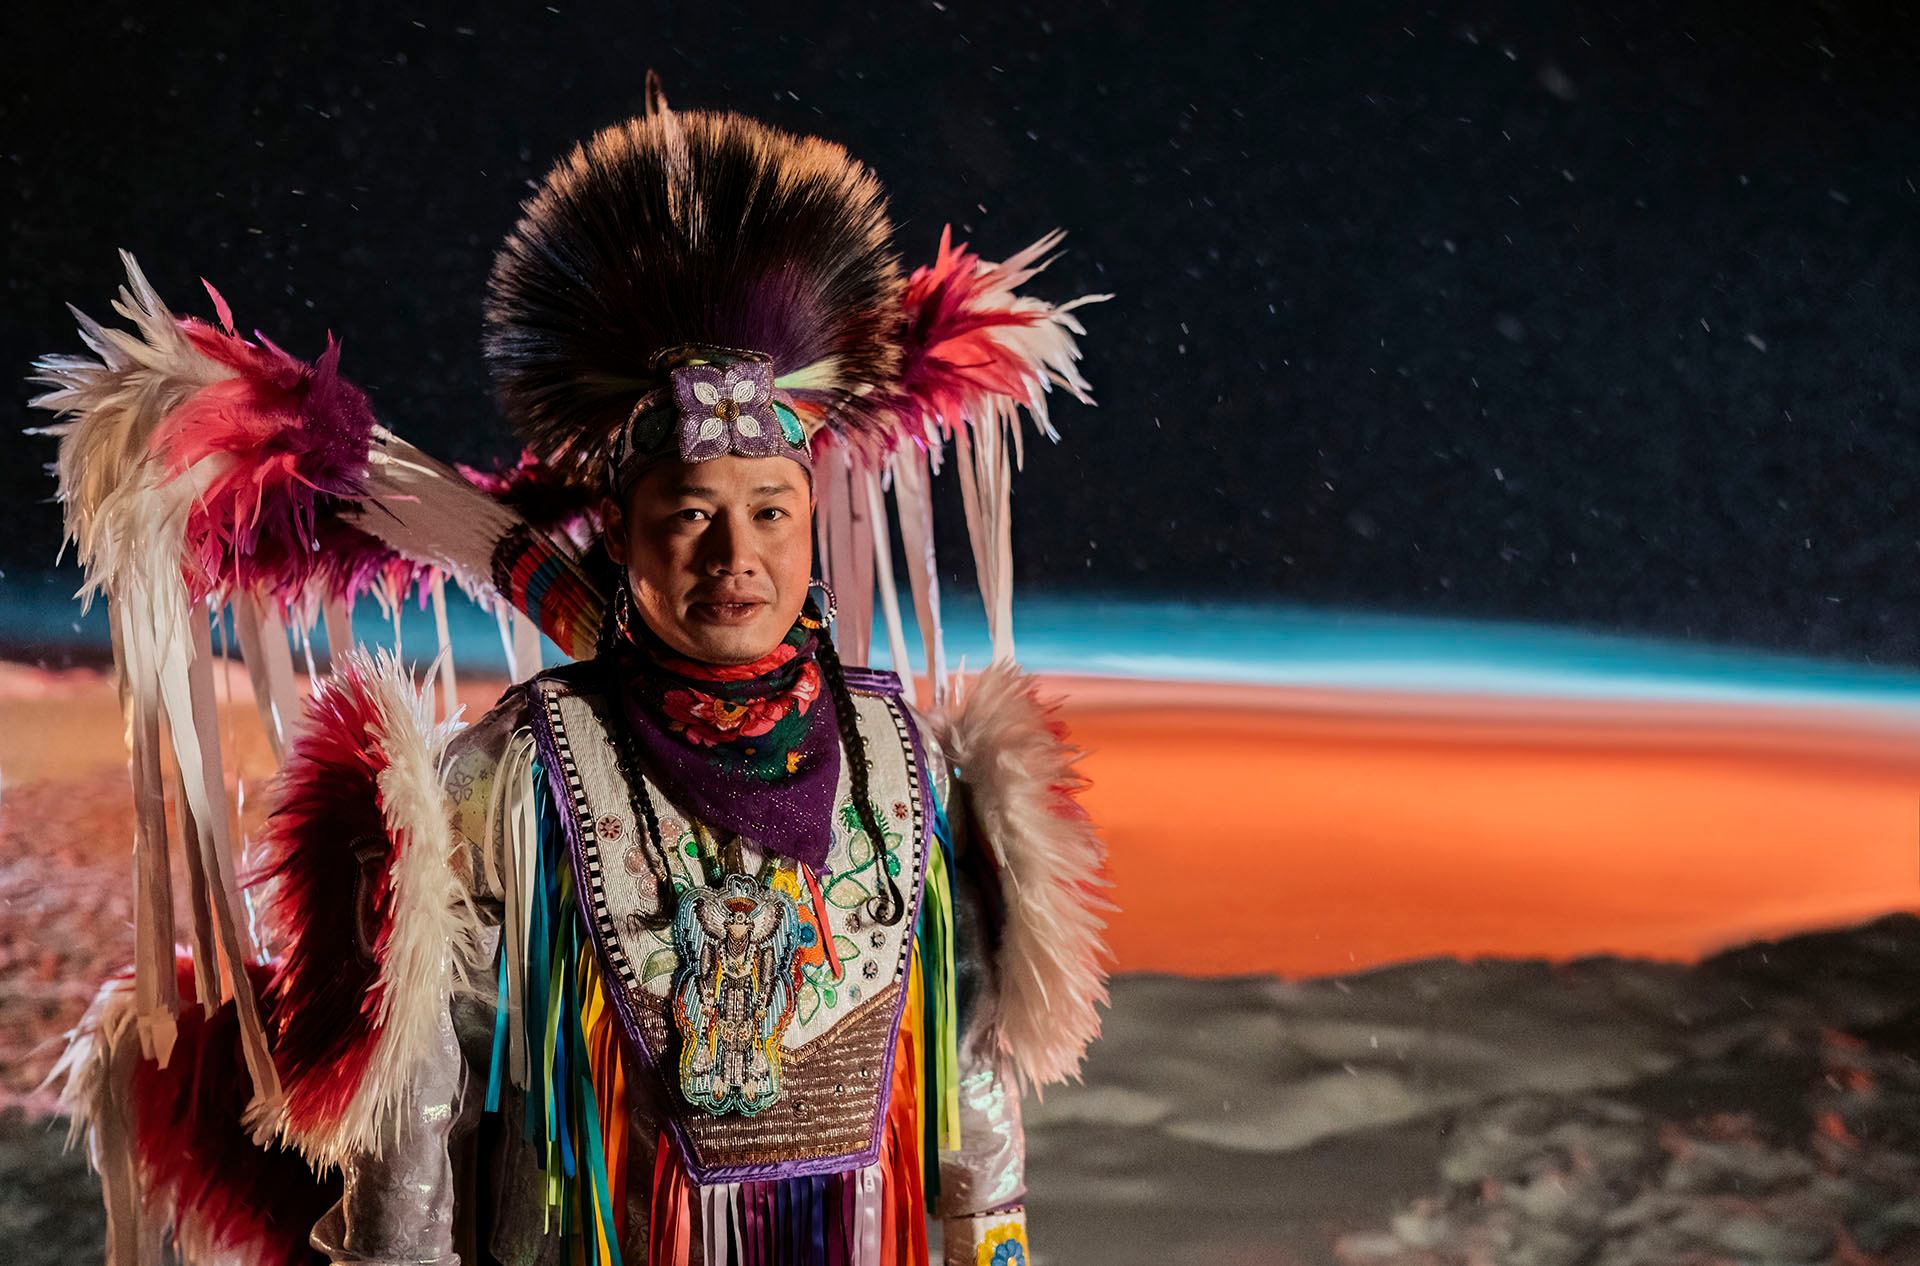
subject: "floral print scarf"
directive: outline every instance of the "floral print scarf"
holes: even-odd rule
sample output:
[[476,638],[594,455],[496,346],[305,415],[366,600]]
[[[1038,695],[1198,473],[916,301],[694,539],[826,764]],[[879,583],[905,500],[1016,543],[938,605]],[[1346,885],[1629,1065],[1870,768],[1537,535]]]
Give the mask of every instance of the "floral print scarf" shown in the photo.
[[818,869],[830,850],[841,758],[836,703],[824,686],[815,631],[798,622],[772,652],[746,665],[715,665],[683,658],[635,619],[632,637],[617,650],[622,712],[633,733],[645,776],[680,810],[717,830],[727,831]]

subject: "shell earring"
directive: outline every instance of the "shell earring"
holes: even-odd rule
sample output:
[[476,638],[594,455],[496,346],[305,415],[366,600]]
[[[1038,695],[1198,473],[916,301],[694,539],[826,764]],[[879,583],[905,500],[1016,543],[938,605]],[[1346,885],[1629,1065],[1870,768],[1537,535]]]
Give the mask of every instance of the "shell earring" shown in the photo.
[[803,612],[800,622],[806,627],[817,630],[833,622],[837,613],[837,602],[833,589],[825,580],[816,578],[809,582],[809,597],[815,588],[822,592],[824,599],[818,608],[822,613],[818,620],[811,619]]
[[615,599],[614,620],[617,635],[623,640],[632,641],[633,602],[630,587],[623,578]]

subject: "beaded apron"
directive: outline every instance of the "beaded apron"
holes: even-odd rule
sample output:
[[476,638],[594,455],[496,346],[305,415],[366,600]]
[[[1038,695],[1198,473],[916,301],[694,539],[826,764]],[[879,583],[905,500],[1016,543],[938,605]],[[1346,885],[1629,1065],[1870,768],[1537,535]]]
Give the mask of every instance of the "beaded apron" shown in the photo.
[[[728,892],[707,887],[696,832],[681,812],[646,785],[665,848],[655,848],[636,815],[604,715],[605,698],[559,676],[536,679],[531,688],[533,731],[567,834],[581,912],[629,1043],[666,1086],[671,1128],[694,1181],[706,1185],[853,1170],[876,1162],[931,829],[922,743],[891,674],[847,670],[847,680],[871,763],[868,791],[888,841],[884,855],[876,855],[852,808],[848,761],[842,763],[832,846],[822,870],[810,877],[789,861],[771,871],[771,888],[732,893],[742,921],[753,923],[745,898],[793,903],[787,913],[799,944],[786,959],[784,1020],[769,1037],[778,1047],[762,1053],[761,1100],[743,1105],[737,1092],[700,1106],[682,1090],[687,1052],[674,1018],[675,996],[689,984],[675,927],[697,919],[696,903],[706,906],[710,926],[722,918]],[[868,909],[882,865],[892,874],[905,903],[902,916],[889,926],[875,921]],[[750,1042],[700,1054],[704,1067],[755,1059]],[[740,842],[747,871],[759,871],[766,857],[751,841]],[[777,1071],[777,1088],[764,1085],[764,1065]],[[662,904],[663,875],[673,891]]]

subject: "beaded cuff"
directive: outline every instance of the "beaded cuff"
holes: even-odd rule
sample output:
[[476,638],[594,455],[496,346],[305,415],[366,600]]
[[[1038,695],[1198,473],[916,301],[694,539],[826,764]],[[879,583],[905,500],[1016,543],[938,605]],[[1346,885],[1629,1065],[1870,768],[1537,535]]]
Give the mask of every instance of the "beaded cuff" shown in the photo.
[[945,1266],[1027,1266],[1029,1259],[1023,1203],[998,1212],[947,1218],[943,1224],[944,1247],[943,1258]]

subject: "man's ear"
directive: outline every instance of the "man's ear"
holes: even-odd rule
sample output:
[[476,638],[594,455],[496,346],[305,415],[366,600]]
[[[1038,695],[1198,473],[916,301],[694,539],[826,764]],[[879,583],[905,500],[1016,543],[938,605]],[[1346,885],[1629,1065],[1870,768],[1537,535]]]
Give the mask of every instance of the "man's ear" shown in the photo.
[[599,514],[602,526],[601,539],[603,547],[614,563],[623,567],[626,563],[627,543],[623,512],[618,502],[609,497],[600,499]]

